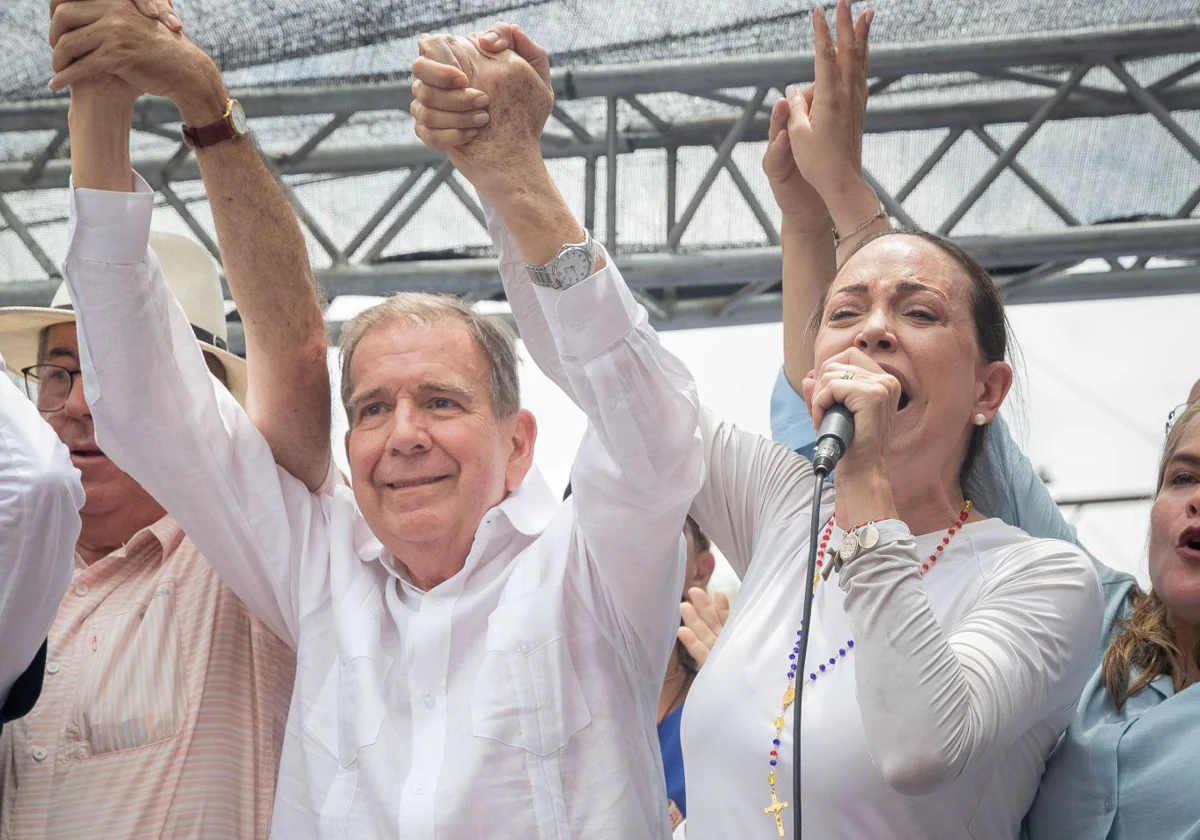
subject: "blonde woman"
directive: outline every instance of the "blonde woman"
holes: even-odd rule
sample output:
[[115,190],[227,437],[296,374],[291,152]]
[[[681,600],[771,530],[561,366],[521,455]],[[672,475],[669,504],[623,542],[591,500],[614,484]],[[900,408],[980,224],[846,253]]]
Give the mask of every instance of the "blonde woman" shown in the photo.
[[1200,401],[1194,400],[1173,415],[1160,465],[1151,516],[1149,555],[1150,590],[1144,593],[1131,578],[1119,589],[1108,588],[1105,627],[1106,649],[1082,696],[1071,725],[1050,760],[1025,826],[1028,840],[1177,840],[1200,837],[1200,820],[1194,766],[1200,746],[1200,689],[1193,687],[1200,678]]

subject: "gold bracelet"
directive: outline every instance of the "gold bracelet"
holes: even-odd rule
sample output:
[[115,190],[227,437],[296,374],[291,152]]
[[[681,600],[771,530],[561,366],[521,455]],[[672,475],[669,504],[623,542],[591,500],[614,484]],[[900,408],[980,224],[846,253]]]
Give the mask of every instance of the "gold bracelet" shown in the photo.
[[838,234],[836,227],[832,228],[835,244],[835,250],[847,239],[854,237],[876,221],[888,218],[888,213],[881,203],[878,211],[870,217],[859,224],[854,229],[844,236]]

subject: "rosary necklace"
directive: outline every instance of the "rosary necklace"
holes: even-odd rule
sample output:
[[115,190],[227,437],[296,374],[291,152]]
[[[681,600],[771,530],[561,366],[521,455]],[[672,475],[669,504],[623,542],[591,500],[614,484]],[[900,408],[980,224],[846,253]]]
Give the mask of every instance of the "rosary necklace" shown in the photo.
[[[771,804],[764,809],[764,813],[774,818],[779,838],[786,836],[782,812],[790,803],[778,799],[776,787],[777,780],[778,752],[786,720],[786,712],[796,698],[795,681],[803,629],[802,625],[796,634],[797,639],[789,656],[790,663],[787,678],[787,686],[781,701],[781,711],[774,721],[775,730],[770,753],[768,782]],[[953,537],[966,522],[973,506],[971,500],[966,500],[959,515],[935,550],[921,566],[919,575],[924,576],[935,563]],[[803,685],[812,684],[855,648],[853,639],[848,639],[843,647],[838,648],[837,655],[821,661],[803,681]],[[822,536],[817,557],[815,575],[819,575],[832,533],[834,523],[831,517]]]

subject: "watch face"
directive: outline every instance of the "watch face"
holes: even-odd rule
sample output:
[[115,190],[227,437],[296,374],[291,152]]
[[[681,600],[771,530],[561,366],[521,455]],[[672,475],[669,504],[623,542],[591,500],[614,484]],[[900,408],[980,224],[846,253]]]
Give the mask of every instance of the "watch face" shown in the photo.
[[242,135],[247,133],[248,128],[246,116],[243,108],[238,100],[231,100],[230,118],[233,128],[237,134]]
[[565,284],[574,284],[586,279],[592,272],[592,261],[584,248],[570,248],[564,250],[557,258],[556,272],[560,281]]

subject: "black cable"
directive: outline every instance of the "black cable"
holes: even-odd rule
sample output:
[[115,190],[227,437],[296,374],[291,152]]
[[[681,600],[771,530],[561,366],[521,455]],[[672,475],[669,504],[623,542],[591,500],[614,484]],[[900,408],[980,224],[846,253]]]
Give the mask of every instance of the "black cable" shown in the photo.
[[809,555],[805,576],[804,600],[799,651],[797,656],[793,713],[793,792],[792,797],[794,837],[798,840],[802,837],[801,776],[801,704],[804,685],[807,678],[805,672],[813,597],[815,576],[817,572],[816,561],[821,522],[821,500],[826,477],[824,469],[818,468],[815,473],[815,487],[811,518]]

